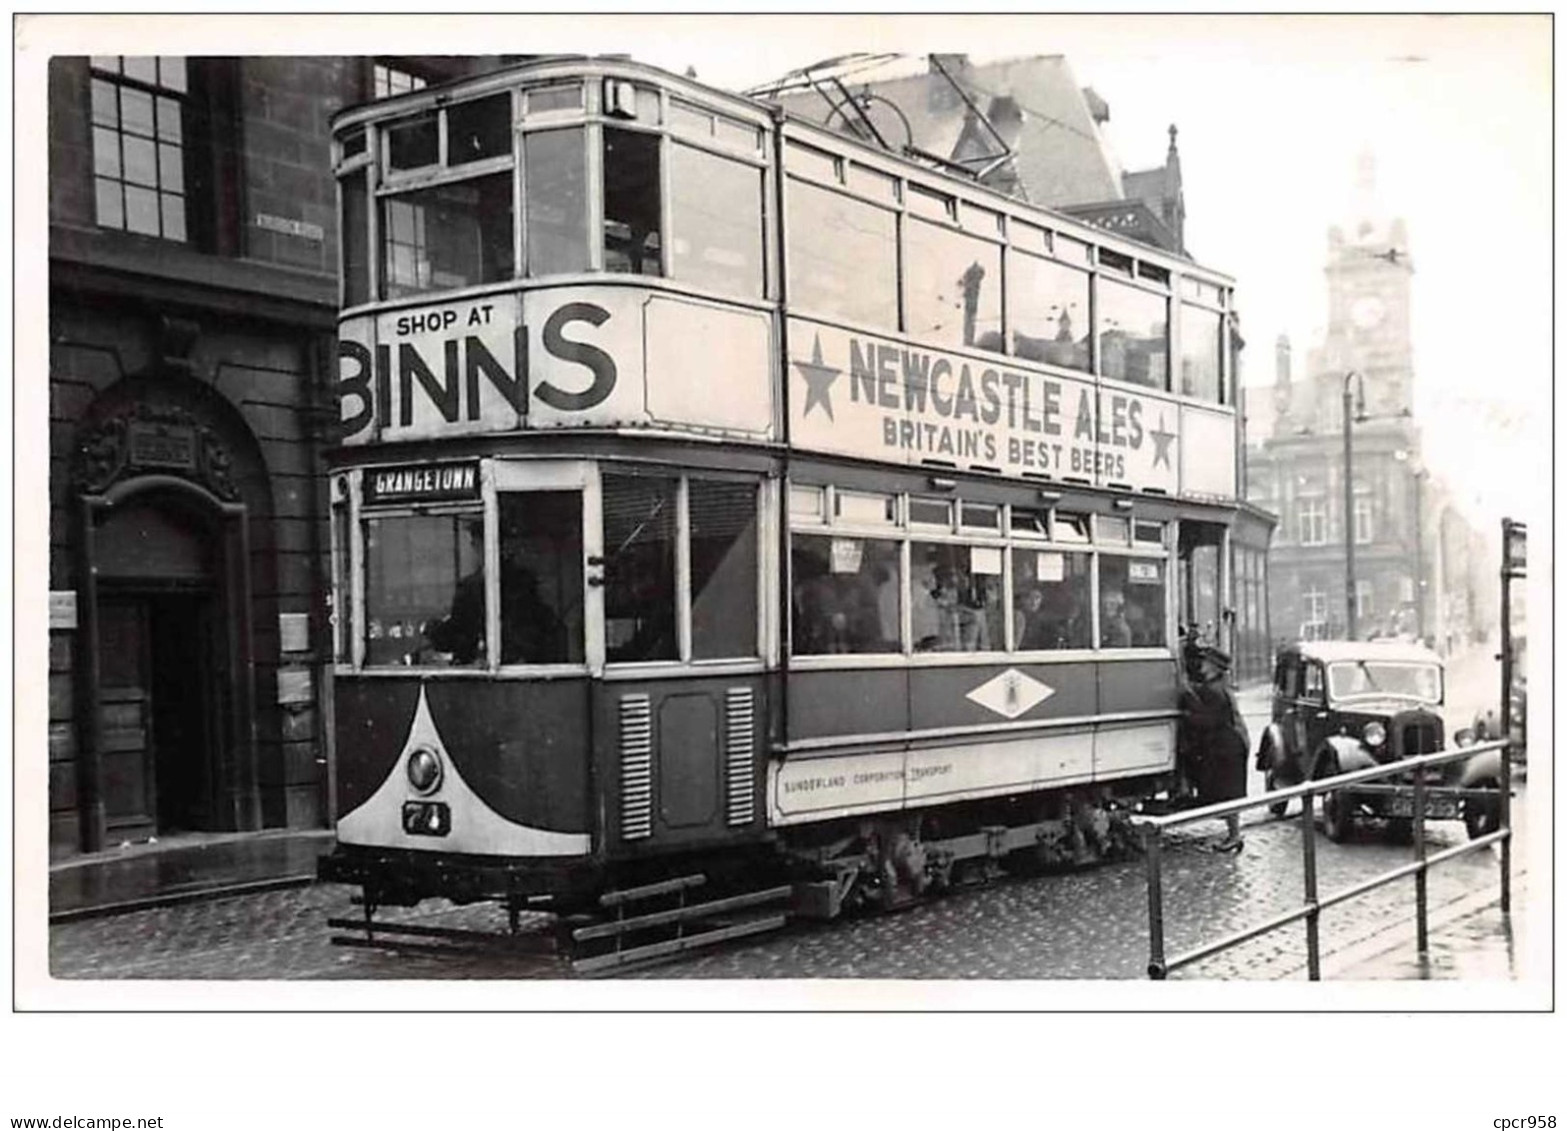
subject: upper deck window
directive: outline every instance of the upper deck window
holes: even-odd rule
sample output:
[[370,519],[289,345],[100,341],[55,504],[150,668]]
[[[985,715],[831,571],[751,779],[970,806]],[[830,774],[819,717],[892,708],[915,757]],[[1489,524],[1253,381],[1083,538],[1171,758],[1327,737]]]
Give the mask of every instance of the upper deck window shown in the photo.
[[659,157],[660,138],[653,135],[606,127],[603,132],[604,266],[606,271],[659,276],[664,274],[662,250]]
[[756,167],[683,144],[671,144],[670,260],[672,277],[699,286],[749,298],[761,298],[764,289],[762,171]]
[[1089,273],[1015,251],[1009,256],[1008,319],[1015,356],[1087,372],[1090,368]]
[[1225,398],[1221,380],[1222,332],[1222,314],[1183,302],[1180,306],[1181,326],[1180,393],[1215,403],[1223,403]]
[[436,290],[451,289],[508,279],[512,274],[512,187],[510,175],[499,174],[387,197],[383,202],[382,229],[382,276],[384,297],[393,298]]
[[946,345],[976,347],[1002,353],[1000,247],[958,231],[912,219],[905,226],[904,294],[906,330],[912,335]]
[[1168,388],[1168,298],[1100,275],[1098,283],[1098,319],[1101,372],[1103,376],[1157,389]]
[[571,83],[530,89],[526,94],[526,114],[530,116],[561,111],[580,111],[583,106],[583,88],[581,83]]
[[583,272],[590,268],[586,133],[581,127],[530,132],[524,137],[523,198],[527,274],[532,277]]
[[788,185],[787,211],[790,300],[803,310],[893,330],[898,322],[896,221],[894,212],[845,195],[792,179]]
[[503,94],[455,105],[448,110],[448,163],[453,166],[487,158],[511,155],[511,95]]
[[435,165],[440,162],[439,123],[436,112],[432,111],[391,123],[384,128],[384,136],[387,171],[403,171]]

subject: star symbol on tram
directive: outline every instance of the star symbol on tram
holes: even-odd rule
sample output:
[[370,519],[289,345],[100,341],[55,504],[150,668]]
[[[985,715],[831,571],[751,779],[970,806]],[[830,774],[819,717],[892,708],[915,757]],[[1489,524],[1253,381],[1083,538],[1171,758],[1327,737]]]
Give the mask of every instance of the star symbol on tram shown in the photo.
[[813,408],[820,405],[829,419],[835,421],[830,395],[831,386],[842,370],[824,365],[819,332],[814,339],[811,362],[793,362],[807,384],[806,397],[802,412],[802,418],[809,415]]
[[1149,434],[1155,442],[1155,449],[1152,463],[1156,466],[1161,462],[1167,467],[1172,467],[1170,456],[1170,449],[1177,434],[1165,430],[1165,416],[1161,413],[1157,429],[1151,430]]

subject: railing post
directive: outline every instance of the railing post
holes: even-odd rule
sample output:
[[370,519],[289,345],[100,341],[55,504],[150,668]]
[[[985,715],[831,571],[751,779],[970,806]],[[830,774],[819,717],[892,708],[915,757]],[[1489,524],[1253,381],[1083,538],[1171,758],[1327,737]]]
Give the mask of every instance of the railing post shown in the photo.
[[1167,972],[1165,964],[1162,895],[1161,827],[1156,824],[1148,824],[1143,827],[1144,847],[1147,872],[1148,906],[1150,941],[1148,975],[1151,980],[1165,980]]
[[1415,772],[1412,816],[1416,858],[1420,866],[1415,876],[1417,940],[1417,951],[1423,957],[1429,953],[1426,850],[1425,845],[1425,811],[1426,795],[1425,768],[1422,764]]
[[1319,916],[1316,867],[1314,806],[1315,794],[1309,790],[1302,797],[1301,823],[1303,856],[1304,897],[1308,912],[1305,918],[1309,981],[1320,981]]
[[1510,915],[1511,875],[1511,844],[1512,840],[1511,817],[1511,736],[1510,720],[1506,715],[1505,710],[1511,704],[1504,704],[1504,736],[1505,742],[1500,752],[1501,762],[1499,810],[1500,816],[1499,827],[1504,833],[1500,843],[1500,859],[1501,877],[1500,908],[1503,916]]

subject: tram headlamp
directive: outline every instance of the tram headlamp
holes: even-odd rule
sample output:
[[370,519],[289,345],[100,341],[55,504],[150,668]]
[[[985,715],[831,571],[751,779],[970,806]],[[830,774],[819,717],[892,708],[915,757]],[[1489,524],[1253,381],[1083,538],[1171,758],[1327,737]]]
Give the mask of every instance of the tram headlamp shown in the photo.
[[1383,724],[1375,720],[1366,725],[1362,733],[1362,739],[1368,745],[1374,747],[1382,746],[1386,739],[1386,731]]
[[409,756],[406,769],[408,779],[413,788],[420,793],[430,793],[440,785],[443,775],[443,767],[439,756],[432,750],[426,747],[419,747]]

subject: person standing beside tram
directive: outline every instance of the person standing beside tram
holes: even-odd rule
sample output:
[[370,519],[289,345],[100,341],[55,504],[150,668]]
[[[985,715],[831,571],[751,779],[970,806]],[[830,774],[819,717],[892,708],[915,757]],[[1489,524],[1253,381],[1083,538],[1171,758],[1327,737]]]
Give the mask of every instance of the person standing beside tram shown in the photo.
[[[1187,649],[1187,683],[1180,696],[1180,718],[1177,743],[1178,760],[1187,779],[1195,787],[1197,804],[1206,805],[1243,798],[1247,795],[1247,768],[1250,740],[1236,700],[1227,683],[1231,658],[1217,648],[1193,645]],[[1240,851],[1245,844],[1239,830],[1239,813],[1226,816],[1227,836],[1213,847],[1219,851]]]

